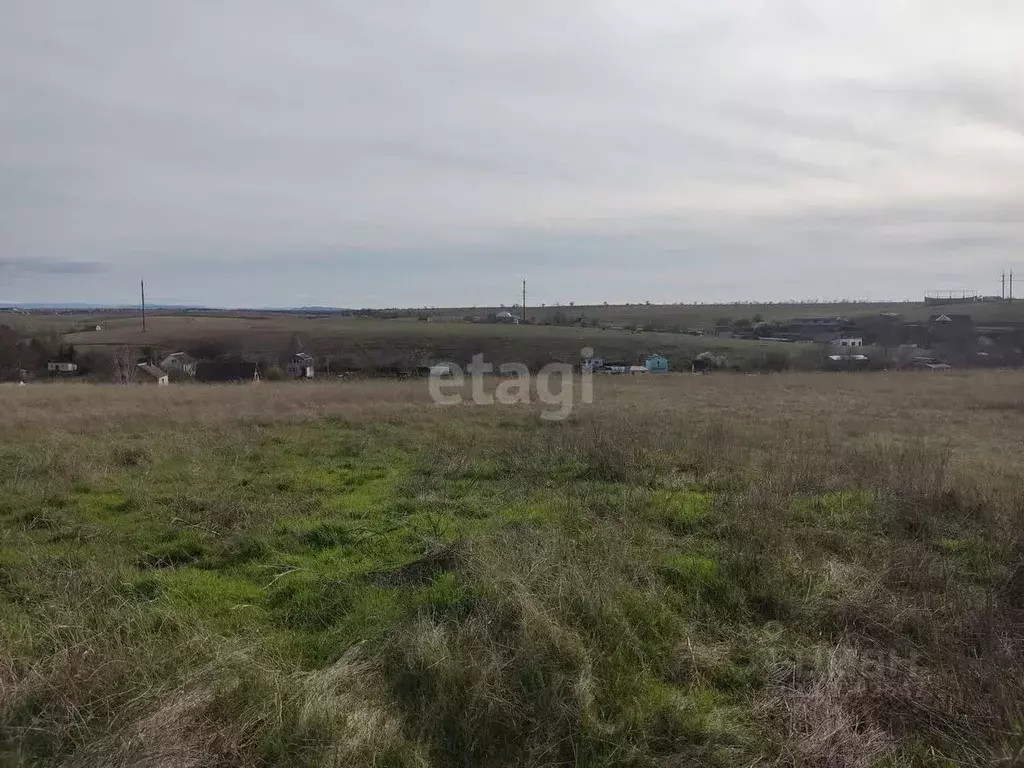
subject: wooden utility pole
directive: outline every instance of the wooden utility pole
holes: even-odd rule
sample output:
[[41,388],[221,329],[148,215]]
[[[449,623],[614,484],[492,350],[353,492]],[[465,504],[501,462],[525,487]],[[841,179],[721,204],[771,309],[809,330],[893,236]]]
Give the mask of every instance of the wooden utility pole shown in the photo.
[[526,323],[527,319],[526,310],[526,281],[524,278],[522,286],[523,290],[522,311],[522,322]]
[[142,322],[142,331],[146,333],[146,312],[145,291],[144,280],[140,280],[141,294]]

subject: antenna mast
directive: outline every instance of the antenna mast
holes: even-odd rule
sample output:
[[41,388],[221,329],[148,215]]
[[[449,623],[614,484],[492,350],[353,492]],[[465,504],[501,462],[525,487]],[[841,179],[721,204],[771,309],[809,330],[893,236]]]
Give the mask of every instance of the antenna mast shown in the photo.
[[141,294],[142,320],[142,331],[146,333],[146,314],[145,291],[144,280],[140,280]]

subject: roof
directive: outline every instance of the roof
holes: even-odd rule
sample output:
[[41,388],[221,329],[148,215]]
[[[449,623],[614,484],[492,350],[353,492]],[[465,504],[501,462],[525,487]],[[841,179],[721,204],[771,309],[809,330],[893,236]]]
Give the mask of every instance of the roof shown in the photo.
[[137,365],[139,370],[158,380],[167,376],[167,373],[160,368],[154,365],[145,363],[141,363]]
[[929,322],[954,323],[973,323],[973,319],[971,315],[967,314],[954,314],[942,313],[944,314],[931,315]]
[[313,362],[313,355],[303,352],[297,352],[291,357],[295,361],[300,361],[307,362],[311,365]]
[[853,355],[830,355],[829,359],[834,362],[854,361],[859,362],[868,361],[869,357],[859,354],[855,354]]
[[659,354],[655,353],[655,354],[648,355],[646,358],[647,360],[658,359],[662,360],[666,360],[668,359]]

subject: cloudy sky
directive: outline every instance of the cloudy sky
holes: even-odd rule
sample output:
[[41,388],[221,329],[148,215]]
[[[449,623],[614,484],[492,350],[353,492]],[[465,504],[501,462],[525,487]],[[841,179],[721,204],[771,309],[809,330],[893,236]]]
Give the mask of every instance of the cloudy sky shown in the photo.
[[132,302],[142,275],[154,301],[233,306],[407,306],[512,303],[525,276],[534,302],[700,301],[807,298],[917,298],[928,289],[963,288],[999,293],[999,272],[1016,264],[1024,276],[1024,14],[1020,0],[769,1],[643,0],[146,0],[0,0],[0,301]]

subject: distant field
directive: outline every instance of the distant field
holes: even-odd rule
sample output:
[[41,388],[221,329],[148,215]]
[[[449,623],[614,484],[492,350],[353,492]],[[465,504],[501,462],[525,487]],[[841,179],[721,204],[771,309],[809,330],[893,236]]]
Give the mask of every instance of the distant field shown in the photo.
[[[1024,322],[1024,301],[1012,304],[994,303],[954,304],[940,307],[927,306],[921,303],[733,304],[711,305],[612,305],[528,307],[527,315],[543,323],[559,312],[570,317],[585,315],[589,320],[600,323],[643,326],[649,324],[666,328],[681,326],[686,328],[711,327],[721,319],[736,320],[758,316],[767,321],[783,321],[802,316],[841,316],[852,317],[888,312],[902,313],[909,321],[924,320],[936,312],[960,312],[970,314],[979,322]],[[439,314],[449,316],[478,315],[495,309],[462,308],[437,310]]]
[[[1024,322],[1024,301],[1010,303],[953,304],[935,307],[919,303],[735,304],[623,305],[529,306],[526,314],[540,322],[548,322],[557,312],[572,320],[582,315],[592,322],[610,325],[656,326],[667,329],[709,327],[726,318],[734,320],[759,316],[768,321],[783,321],[802,316],[843,316],[852,317],[888,312],[901,313],[910,321],[924,320],[938,311],[970,313],[977,322]],[[116,328],[142,324],[137,311],[97,312],[55,315],[0,312],[0,323],[31,331],[70,333],[100,324]],[[307,329],[311,322],[331,329],[348,318],[331,315],[310,315],[249,310],[217,310],[180,313],[157,312],[158,316],[179,318],[186,322],[239,319],[278,326],[278,330],[290,328],[294,324]],[[413,322],[417,315],[431,315],[450,320],[472,317],[483,318],[489,313],[506,310],[519,314],[520,310],[512,307],[464,307],[458,308],[406,309],[399,311],[405,314],[398,322]]]
[[1024,748],[1024,526],[1020,450],[1024,424],[1024,373],[973,372],[947,374],[816,374],[676,376],[597,380],[595,400],[561,423],[540,420],[541,405],[435,407],[421,380],[144,388],[76,384],[0,388],[0,764],[29,766],[658,766],[1011,766]]
[[[601,356],[634,362],[645,353],[665,354],[675,366],[687,366],[694,356],[708,350],[733,359],[755,360],[779,345],[741,340],[722,340],[669,333],[642,333],[558,326],[420,322],[406,319],[384,320],[329,316],[312,318],[296,315],[254,315],[244,316],[161,316],[149,318],[147,333],[142,333],[139,318],[107,320],[103,331],[68,334],[65,340],[82,350],[125,345],[166,349],[188,349],[216,343],[249,354],[284,355],[296,334],[306,350],[320,357],[332,355],[339,364],[346,362],[359,367],[410,361],[414,364],[442,361],[467,362],[479,352],[493,364],[516,361],[538,366],[553,360],[579,363],[581,348],[591,347]],[[801,350],[787,344],[784,352],[796,354]]]

